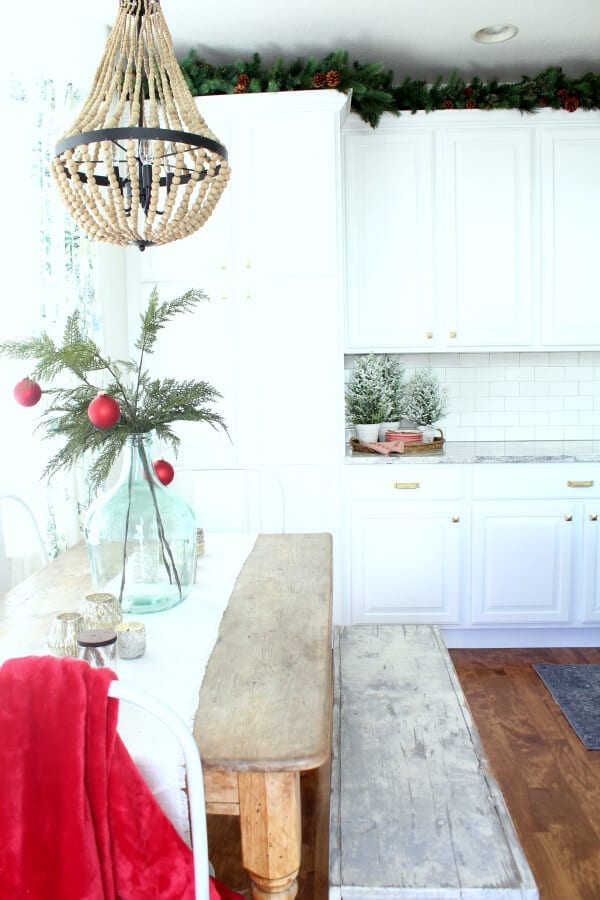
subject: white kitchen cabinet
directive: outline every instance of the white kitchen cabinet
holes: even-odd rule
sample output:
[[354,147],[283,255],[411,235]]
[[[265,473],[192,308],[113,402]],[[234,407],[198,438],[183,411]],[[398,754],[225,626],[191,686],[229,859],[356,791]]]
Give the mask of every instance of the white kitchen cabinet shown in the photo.
[[344,589],[346,622],[437,623],[446,626],[445,635],[453,646],[527,646],[596,640],[600,615],[600,464],[576,463],[436,464],[404,460],[382,464],[347,464],[345,474],[346,563]]
[[600,205],[600,123],[596,114],[561,126],[540,128],[541,152],[541,184],[540,188],[542,297],[543,301],[543,344],[549,347],[571,347],[596,348],[600,340],[600,287],[598,276],[597,216]]
[[507,501],[477,501],[472,506],[472,526],[473,530],[471,620],[474,625],[493,624],[568,623],[570,618],[574,584],[575,543],[580,524],[571,507],[563,501],[527,500]]
[[528,347],[532,341],[533,308],[532,249],[532,130],[502,125],[489,128],[481,121],[478,127],[444,127],[437,136],[436,231],[436,264],[439,268],[437,296],[439,307],[437,345],[458,349],[474,348]]
[[[341,229],[341,125],[349,106],[349,98],[335,90],[201,98],[196,101],[209,126],[227,146],[232,170],[231,180],[212,216],[198,232],[175,244],[128,252],[128,303],[131,340],[137,333],[137,315],[155,284],[162,299],[174,297],[191,287],[203,288],[211,298],[192,314],[175,320],[161,335],[149,364],[156,375],[206,379],[224,395],[217,407],[227,422],[230,438],[203,425],[183,423],[176,425],[183,442],[178,460],[181,466],[276,468],[285,496],[287,527],[337,532],[340,512],[337,471],[342,450],[344,390],[340,237]],[[340,588],[336,572],[334,593]]]
[[514,111],[450,111],[385,118],[377,129],[371,129],[351,116],[344,130],[346,220],[346,349],[347,353],[472,350],[486,351],[594,348],[600,341],[600,294],[595,263],[595,215],[600,203],[600,113],[593,111],[566,112],[546,109],[528,117]]
[[[227,421],[233,443],[200,429],[185,428],[189,453],[205,454],[212,447],[211,464],[219,454],[225,465],[306,464],[338,460],[343,429],[343,385],[339,235],[341,208],[341,123],[348,107],[348,97],[333,91],[200,98],[197,103],[208,124],[227,145],[232,169],[231,180],[213,214],[203,228],[184,240],[129,255],[130,323],[135,334],[137,312],[156,283],[161,296],[171,296],[193,286],[205,289],[211,299],[191,317],[183,317],[159,342],[153,362],[156,372],[207,378],[224,396],[220,409]],[[308,427],[319,439],[307,441],[302,437]]]
[[419,348],[433,337],[435,325],[433,303],[433,134],[429,129],[397,129],[385,118],[374,136],[372,129],[361,129],[346,135],[344,157],[346,190],[345,195],[347,298],[347,328],[346,345],[349,352],[395,349],[399,344],[407,348]]
[[600,496],[594,501],[589,501],[583,505],[583,559],[581,616],[584,623],[600,623]]
[[460,600],[462,584],[462,554],[464,524],[461,519],[462,504],[449,502],[441,503],[396,500],[392,502],[353,501],[351,507],[351,581],[353,622],[380,622],[458,624],[459,620]]
[[346,467],[347,537],[349,552],[345,590],[350,602],[352,622],[382,622],[455,624],[460,621],[461,596],[464,590],[466,543],[465,537],[469,532],[468,517],[462,497],[465,469],[460,467],[406,466]]

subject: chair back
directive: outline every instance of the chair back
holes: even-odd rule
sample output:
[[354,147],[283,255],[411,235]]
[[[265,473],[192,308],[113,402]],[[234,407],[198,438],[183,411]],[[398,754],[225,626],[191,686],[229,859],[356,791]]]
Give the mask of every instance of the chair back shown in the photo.
[[187,793],[191,828],[194,869],[195,896],[196,900],[209,900],[209,870],[205,800],[201,760],[197,746],[191,733],[181,718],[168,706],[156,698],[119,680],[113,680],[109,687],[108,696],[123,701],[130,702],[155,716],[165,724],[179,741],[183,753],[186,770]]
[[45,566],[49,562],[48,554],[38,524],[30,507],[22,498],[15,494],[5,493],[0,495],[0,593],[4,593],[26,578]]
[[194,510],[198,526],[213,532],[256,532],[285,533],[285,503],[283,490],[279,480],[273,473],[257,468],[243,467],[219,468],[177,467],[174,488],[186,498]]

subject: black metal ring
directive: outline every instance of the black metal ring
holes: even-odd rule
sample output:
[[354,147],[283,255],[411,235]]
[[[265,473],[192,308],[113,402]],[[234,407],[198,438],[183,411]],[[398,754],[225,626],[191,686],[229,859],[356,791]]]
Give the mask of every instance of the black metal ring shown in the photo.
[[107,140],[115,142],[131,139],[161,140],[176,143],[186,143],[193,147],[204,148],[221,156],[224,160],[228,159],[227,150],[223,145],[216,141],[203,136],[185,132],[159,128],[132,127],[130,128],[111,128],[81,133],[65,138],[57,143],[55,147],[55,156],[60,156],[64,150],[71,149],[84,144],[97,143]]

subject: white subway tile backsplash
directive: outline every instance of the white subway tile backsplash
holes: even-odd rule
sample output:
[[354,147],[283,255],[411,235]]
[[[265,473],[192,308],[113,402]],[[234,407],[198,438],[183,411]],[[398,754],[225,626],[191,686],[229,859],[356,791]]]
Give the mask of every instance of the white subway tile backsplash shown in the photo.
[[564,410],[575,410],[582,411],[594,409],[594,400],[593,396],[579,395],[581,396],[572,396],[564,398]]
[[565,379],[565,367],[547,365],[549,366],[538,366],[531,369],[535,373],[533,377],[537,381],[558,381],[563,382]]
[[[480,368],[489,368],[489,353],[475,353],[471,354],[461,353],[459,356],[459,366],[467,368],[471,368],[475,367]],[[447,365],[452,365],[452,363],[448,363]]]
[[[447,439],[452,441],[497,440],[600,440],[600,351],[584,351],[481,353],[403,354],[396,356],[404,368],[406,379],[417,368],[431,367],[448,391],[448,413],[441,423]],[[345,383],[349,379],[355,356],[347,356],[345,360]]]
[[476,382],[464,382],[458,385],[459,390],[459,394],[462,398],[473,397],[490,397],[490,389],[489,382]]
[[565,377],[564,375],[565,381],[591,381],[594,377],[594,366],[580,366],[566,366],[564,369]]
[[548,354],[548,366],[569,366],[578,365],[579,361],[579,355],[577,351],[559,351]]
[[564,396],[562,397],[577,395],[579,394],[579,386],[577,382],[566,382],[551,382],[548,384],[550,396]]
[[519,385],[520,389],[520,396],[538,396],[549,395],[549,382],[541,382],[535,381],[533,382],[524,382]]
[[490,382],[490,396],[505,396],[503,397],[519,396],[520,392],[520,384],[516,382]]
[[489,366],[505,368],[509,366],[518,366],[520,354],[513,352],[506,353],[490,353]]
[[534,367],[530,366],[512,366],[505,369],[505,377],[507,381],[534,381]]
[[489,382],[495,380],[499,380],[499,374],[503,370],[493,368],[489,367],[477,367],[475,370],[475,382],[480,383]]

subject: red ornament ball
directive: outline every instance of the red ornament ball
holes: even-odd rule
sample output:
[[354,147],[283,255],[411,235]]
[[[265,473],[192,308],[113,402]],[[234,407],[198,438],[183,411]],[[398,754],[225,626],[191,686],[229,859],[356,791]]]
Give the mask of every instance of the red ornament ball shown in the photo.
[[120,417],[120,407],[117,401],[112,397],[101,392],[90,402],[88,409],[88,417],[93,425],[102,429],[111,427],[116,424]]
[[173,480],[175,473],[173,466],[167,461],[163,459],[160,459],[153,462],[154,471],[159,481],[165,486],[170,484]]
[[25,378],[18,382],[13,389],[13,393],[16,400],[19,404],[26,407],[30,407],[38,403],[42,394],[41,386],[36,382],[28,378]]

